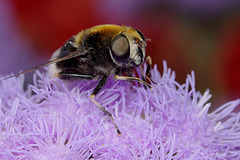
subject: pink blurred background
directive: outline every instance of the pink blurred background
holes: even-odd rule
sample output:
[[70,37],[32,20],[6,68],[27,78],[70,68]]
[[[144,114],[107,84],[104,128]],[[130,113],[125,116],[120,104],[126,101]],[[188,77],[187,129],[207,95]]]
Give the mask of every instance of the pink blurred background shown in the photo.
[[176,71],[176,78],[179,83],[185,82],[186,76],[191,70],[195,70],[196,80],[196,89],[203,93],[208,87],[213,95],[212,100],[212,109],[227,101],[240,98],[240,5],[239,1],[233,0],[180,0],[175,2],[164,0],[131,0],[127,1],[117,0],[112,1],[106,0],[100,0],[96,1],[92,0],[85,1],[73,0],[44,0],[38,1],[20,0],[10,0],[8,1],[0,0],[0,53],[1,57],[0,62],[0,74],[15,73],[46,61],[57,48],[64,44],[64,42],[81,30],[100,24],[107,24],[130,25],[142,31],[146,37],[151,39],[147,47],[147,54],[151,56],[154,64],[157,64],[160,71],[162,71],[162,61],[166,60],[169,67]]

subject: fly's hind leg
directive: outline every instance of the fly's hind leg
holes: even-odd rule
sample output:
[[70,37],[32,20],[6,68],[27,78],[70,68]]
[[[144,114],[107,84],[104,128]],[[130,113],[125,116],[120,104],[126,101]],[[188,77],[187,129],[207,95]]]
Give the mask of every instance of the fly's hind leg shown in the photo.
[[95,76],[94,75],[90,74],[79,74],[67,73],[63,73],[59,72],[61,73],[56,73],[51,77],[53,78],[58,77],[62,79],[91,79]]
[[100,91],[105,84],[107,80],[107,76],[104,76],[98,83],[92,94],[91,94],[89,98],[91,99],[96,106],[111,118],[116,129],[118,134],[122,134],[121,133],[118,127],[115,123],[111,113],[109,112],[104,108],[94,99],[96,94]]

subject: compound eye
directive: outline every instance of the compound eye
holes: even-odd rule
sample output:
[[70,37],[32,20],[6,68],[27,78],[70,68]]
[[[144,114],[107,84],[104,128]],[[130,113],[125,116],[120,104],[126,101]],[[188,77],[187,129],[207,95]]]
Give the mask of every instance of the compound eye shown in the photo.
[[120,34],[116,36],[111,43],[111,53],[115,60],[116,59],[118,61],[124,62],[124,61],[128,60],[128,59],[130,55],[130,45],[128,40],[126,36],[122,34]]

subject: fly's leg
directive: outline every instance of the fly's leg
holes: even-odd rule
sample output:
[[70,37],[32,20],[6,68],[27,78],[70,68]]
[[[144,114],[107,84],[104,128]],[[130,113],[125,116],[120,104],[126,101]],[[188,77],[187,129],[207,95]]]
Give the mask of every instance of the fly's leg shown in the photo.
[[145,86],[151,89],[150,90],[154,89],[153,88],[151,85],[144,81],[136,77],[128,77],[116,75],[115,76],[114,78],[120,80],[135,81],[136,81],[143,84]]
[[63,73],[59,72],[61,73],[56,73],[51,77],[53,78],[58,77],[62,79],[91,79],[95,76],[94,75],[90,74],[77,74],[67,73]]
[[[150,56],[147,56],[145,60],[149,63],[147,63],[146,78],[154,84],[158,84],[157,83],[153,81],[150,77],[150,72],[152,64],[152,60]],[[141,72],[142,74],[142,71]]]
[[[109,112],[104,108],[94,99],[96,94],[102,89],[105,84],[107,80],[107,76],[103,76],[105,77],[102,77],[100,81],[98,83],[93,92],[90,96],[91,97],[89,97],[96,106],[112,119],[114,125],[116,129],[118,134],[122,134],[121,133],[118,127],[115,123],[111,113]],[[93,75],[76,74],[60,73],[56,73],[58,74],[53,75],[59,77],[63,79],[78,79],[76,78],[81,79],[91,79],[95,76]]]
[[148,78],[150,75],[150,71],[152,63],[152,60],[150,56],[147,56],[146,59],[147,63],[148,62],[147,66],[146,75]]
[[98,83],[92,94],[91,94],[89,98],[91,99],[96,106],[111,118],[116,129],[118,134],[122,134],[121,133],[118,127],[115,123],[111,113],[109,112],[104,108],[94,99],[96,94],[100,91],[105,84],[107,80],[107,76],[104,76]]

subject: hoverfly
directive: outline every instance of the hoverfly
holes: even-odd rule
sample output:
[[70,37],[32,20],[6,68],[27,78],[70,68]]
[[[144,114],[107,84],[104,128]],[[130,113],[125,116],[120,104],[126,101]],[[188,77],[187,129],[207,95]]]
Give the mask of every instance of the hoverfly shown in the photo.
[[[114,25],[108,24],[110,25],[100,25],[81,31],[70,39],[61,47],[54,52],[50,60],[40,65],[3,79],[4,80],[22,74],[24,74],[42,67],[48,65],[48,69],[50,76],[56,76],[63,80],[84,79],[90,80],[95,79],[100,79],[98,83],[89,98],[94,102],[96,106],[100,109],[112,119],[118,134],[122,134],[121,133],[114,121],[111,113],[104,108],[94,99],[96,94],[98,94],[105,84],[109,76],[113,76],[117,80],[121,80],[136,81],[141,83],[148,88],[152,89],[151,85],[145,82],[145,78],[142,80],[136,77],[131,77],[130,75],[135,68],[141,66],[144,62],[148,62],[146,73],[146,78],[150,80],[149,75],[152,62],[150,56],[145,57],[146,40],[143,34],[138,30],[131,27]],[[123,76],[123,73],[128,73],[129,76]]]

